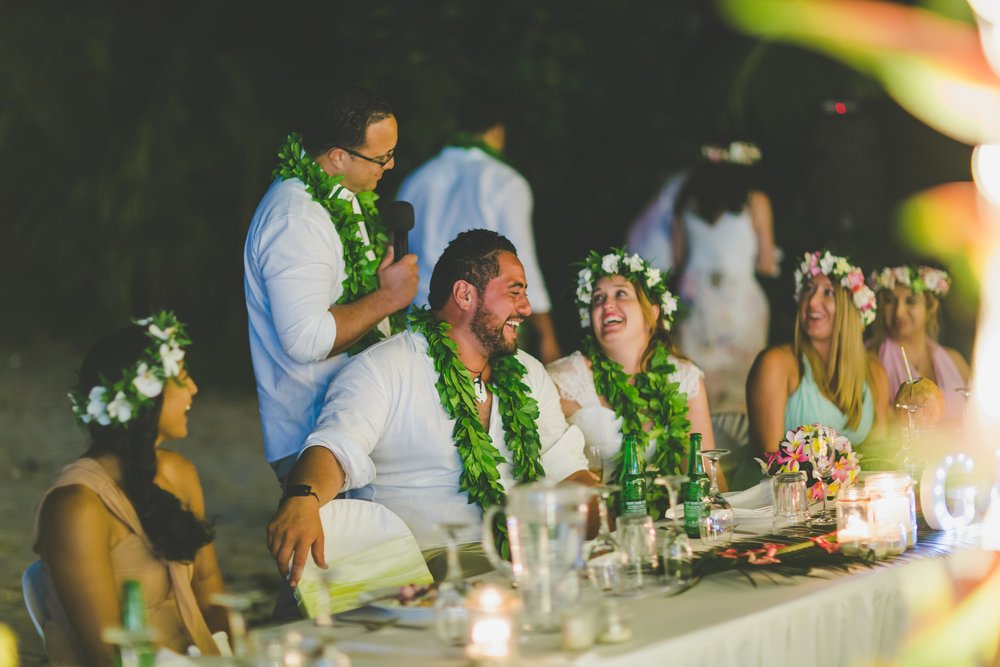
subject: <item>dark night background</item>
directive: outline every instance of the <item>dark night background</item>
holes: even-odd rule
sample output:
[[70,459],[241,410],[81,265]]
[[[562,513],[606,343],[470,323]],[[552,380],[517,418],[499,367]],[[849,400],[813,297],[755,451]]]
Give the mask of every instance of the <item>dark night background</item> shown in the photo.
[[[705,0],[638,0],[481,3],[459,0],[274,5],[268,14],[237,3],[0,2],[0,219],[2,336],[17,341],[55,338],[81,345],[153,307],[169,306],[191,325],[199,372],[215,385],[252,386],[242,287],[242,248],[251,214],[268,185],[276,149],[316,91],[336,80],[361,84],[384,93],[396,107],[401,132],[396,164],[378,191],[389,200],[404,175],[434,154],[455,130],[454,117],[467,79],[487,80],[508,97],[513,112],[508,133],[508,156],[534,186],[535,230],[563,349],[572,350],[578,332],[568,265],[591,249],[622,243],[626,228],[671,173],[691,163],[706,140],[754,139],[764,151],[758,177],[774,204],[776,238],[786,255],[781,278],[763,281],[772,303],[772,340],[786,340],[791,334],[792,259],[804,250],[825,246],[851,255],[865,270],[909,258],[894,233],[894,208],[908,194],[941,182],[969,179],[970,148],[930,131],[898,108],[873,81],[808,51],[753,40],[725,29]],[[970,355],[972,316],[948,309],[943,339]],[[849,113],[840,117],[823,109],[832,99],[849,103]]]

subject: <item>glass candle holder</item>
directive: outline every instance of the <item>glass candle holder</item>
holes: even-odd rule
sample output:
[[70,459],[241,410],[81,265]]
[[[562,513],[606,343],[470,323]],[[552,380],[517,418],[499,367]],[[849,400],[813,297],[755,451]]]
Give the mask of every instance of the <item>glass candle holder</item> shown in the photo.
[[469,615],[469,635],[465,650],[466,655],[475,666],[499,667],[516,664],[517,660],[517,640],[519,600],[512,592],[493,585],[485,585],[472,588],[466,598]]
[[870,501],[866,489],[855,487],[843,487],[836,497],[836,510],[838,534],[838,541],[842,553],[847,556],[856,556],[867,552],[871,537],[870,514]]
[[[913,480],[908,474],[900,472],[888,472],[872,475],[866,480],[865,487],[869,492],[870,497],[885,497],[902,498],[905,502],[906,510],[903,519],[905,534],[906,548],[914,547],[917,539],[916,500]],[[890,520],[895,521],[894,515]],[[882,506],[883,512],[886,507]]]

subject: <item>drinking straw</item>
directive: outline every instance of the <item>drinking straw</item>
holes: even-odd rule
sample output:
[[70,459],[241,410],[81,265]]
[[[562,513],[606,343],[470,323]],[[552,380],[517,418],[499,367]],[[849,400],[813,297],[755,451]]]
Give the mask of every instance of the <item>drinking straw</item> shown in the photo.
[[910,383],[913,383],[914,381],[911,370],[904,347],[900,346],[904,363],[909,380]]

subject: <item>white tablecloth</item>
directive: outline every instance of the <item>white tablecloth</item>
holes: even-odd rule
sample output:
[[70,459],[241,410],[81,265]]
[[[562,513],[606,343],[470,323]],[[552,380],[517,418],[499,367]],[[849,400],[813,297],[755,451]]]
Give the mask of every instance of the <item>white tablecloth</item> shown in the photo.
[[[574,654],[559,651],[559,635],[531,635],[521,644],[521,665],[624,666],[632,667],[673,665],[719,667],[806,665],[824,666],[863,665],[904,653],[912,657],[906,664],[963,664],[962,652],[971,652],[976,639],[963,636],[924,649],[920,633],[926,634],[927,610],[947,610],[957,581],[990,566],[995,554],[963,547],[946,556],[914,558],[845,573],[816,572],[816,577],[776,578],[772,581],[759,574],[756,588],[737,572],[709,576],[685,593],[671,597],[660,595],[620,600],[633,634],[631,641],[615,645],[598,645],[586,652]],[[337,627],[339,646],[351,656],[353,667],[399,666],[405,655],[405,667],[467,664],[460,649],[442,647],[431,629],[421,630],[389,627],[370,632],[357,625]],[[993,575],[991,587],[974,613],[979,628],[1000,628],[1000,577]],[[975,632],[969,623],[956,617],[952,633]]]

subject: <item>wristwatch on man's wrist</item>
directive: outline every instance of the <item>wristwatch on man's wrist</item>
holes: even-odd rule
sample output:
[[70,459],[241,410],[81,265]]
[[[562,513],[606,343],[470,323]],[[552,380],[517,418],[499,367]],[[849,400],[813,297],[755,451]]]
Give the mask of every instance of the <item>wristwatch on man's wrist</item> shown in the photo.
[[312,489],[311,485],[305,484],[293,484],[285,487],[279,501],[279,507],[289,498],[294,497],[313,496],[318,501],[319,499],[317,493]]

